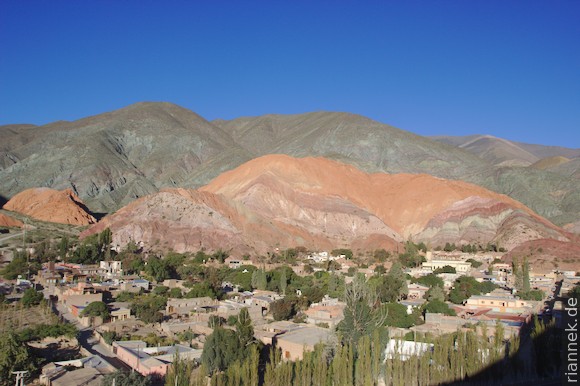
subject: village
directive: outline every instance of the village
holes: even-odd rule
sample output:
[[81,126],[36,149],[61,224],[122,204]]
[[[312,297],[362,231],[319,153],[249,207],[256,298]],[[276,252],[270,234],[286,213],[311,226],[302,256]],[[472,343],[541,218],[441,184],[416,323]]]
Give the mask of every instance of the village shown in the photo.
[[503,252],[489,251],[465,252],[458,250],[424,250],[413,248],[411,254],[398,259],[384,250],[376,251],[365,259],[353,256],[350,250],[308,252],[303,249],[272,252],[270,261],[222,255],[172,256],[176,266],[164,266],[168,272],[177,267],[174,273],[157,274],[152,267],[159,260],[146,260],[141,266],[129,268],[127,262],[112,258],[95,264],[48,261],[29,281],[22,278],[3,282],[1,288],[7,300],[18,298],[25,289],[33,288],[42,293],[59,317],[77,326],[81,332],[84,358],[49,363],[42,368],[40,383],[51,386],[75,384],[99,385],[103,377],[118,370],[132,371],[164,380],[176,358],[200,362],[206,340],[218,326],[233,330],[242,309],[250,316],[255,341],[280,349],[283,361],[299,361],[319,343],[334,342],[348,303],[343,290],[359,276],[378,294],[378,300],[389,312],[382,322],[388,329],[389,339],[384,348],[383,358],[419,356],[434,347],[419,337],[443,335],[467,329],[492,339],[499,330],[506,342],[519,335],[522,327],[531,323],[535,314],[545,321],[554,320],[557,327],[563,323],[562,297],[580,282],[574,271],[534,272],[525,261],[508,263],[502,261]]

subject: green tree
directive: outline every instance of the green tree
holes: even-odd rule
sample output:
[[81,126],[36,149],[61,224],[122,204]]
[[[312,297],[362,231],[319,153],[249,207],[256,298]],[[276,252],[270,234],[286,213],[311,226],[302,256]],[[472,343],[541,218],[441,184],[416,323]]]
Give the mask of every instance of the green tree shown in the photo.
[[205,343],[201,358],[202,363],[208,370],[210,374],[224,370],[232,363],[239,358],[240,347],[240,343],[234,331],[225,329],[219,326],[214,329],[213,333],[208,336]]
[[297,311],[295,307],[296,303],[289,297],[285,297],[285,298],[277,300],[271,303],[270,307],[270,311],[272,315],[276,321],[285,320],[289,320],[295,315]]
[[101,382],[101,386],[111,386],[115,385],[122,386],[151,386],[152,384],[151,378],[142,376],[139,372],[131,372],[120,370],[114,372],[104,376]]
[[514,281],[515,279],[514,285],[517,291],[522,291],[523,289],[523,273],[519,264],[518,260],[514,257],[512,264],[512,270],[514,277]]
[[109,312],[108,307],[104,302],[100,301],[96,301],[87,305],[80,314],[81,316],[94,317],[100,317],[104,320],[108,320],[110,316],[110,312]]
[[286,271],[285,269],[282,269],[282,273],[281,271],[279,282],[280,280],[280,287],[279,287],[282,294],[285,295],[288,282]]
[[170,298],[181,298],[183,297],[182,290],[179,288],[172,288],[169,290],[169,294],[168,294]]
[[338,331],[342,334],[343,343],[353,344],[356,345],[361,336],[372,334],[375,329],[384,324],[384,316],[379,307],[378,297],[376,293],[367,283],[363,275],[356,275],[351,283],[346,285],[344,297],[346,305],[344,312],[344,318],[337,327]]
[[530,285],[530,272],[529,265],[527,257],[524,257],[524,259],[522,265],[522,291],[525,292],[529,292],[531,288]]
[[[448,304],[443,301],[439,299],[435,299],[428,301],[424,306],[425,311],[431,313],[441,313],[447,315],[452,315],[452,316],[456,315],[455,311],[448,306]],[[436,287],[434,288],[438,288],[440,287]]]
[[28,272],[28,268],[27,257],[25,254],[16,252],[13,260],[4,267],[1,272],[3,277],[8,280],[12,280],[16,279],[20,275],[24,275]]
[[221,263],[223,264],[225,261],[229,256],[228,252],[221,250],[223,249],[218,249],[212,256],[213,258],[217,260]]
[[439,277],[434,274],[430,273],[430,274],[411,280],[415,283],[421,284],[426,286],[429,287],[439,286],[439,287],[443,288],[444,284],[443,280]]
[[479,268],[483,263],[472,258],[465,260],[470,263],[473,268]]
[[384,325],[402,328],[408,328],[416,324],[417,320],[413,314],[407,314],[407,307],[401,304],[397,303],[387,303],[382,305],[383,313],[385,315]]
[[37,291],[33,288],[26,289],[21,300],[22,305],[26,307],[30,307],[35,306],[41,303],[43,299],[43,295],[42,293]]
[[146,262],[145,271],[147,275],[148,275],[158,282],[161,282],[166,279],[170,278],[169,272],[167,266],[165,262],[159,258],[155,256],[151,256]]
[[436,300],[443,302],[445,299],[445,293],[442,287],[438,286],[433,286],[426,292],[424,297],[427,301],[431,301]]
[[238,313],[236,324],[235,324],[237,336],[240,344],[241,349],[245,352],[250,345],[250,344],[254,342],[254,333],[253,324],[251,319],[247,308],[242,308],[239,314]]
[[375,259],[377,261],[382,263],[389,259],[390,255],[391,254],[384,249],[378,249],[374,251],[373,256]]
[[255,289],[261,290],[265,290],[267,286],[267,277],[266,272],[262,269],[258,269],[253,272],[252,277],[252,287]]
[[169,291],[169,287],[160,285],[158,285],[153,289],[153,293],[156,295],[164,295]]
[[401,286],[399,289],[399,295],[398,300],[406,298],[408,294],[408,288],[407,284],[406,275],[403,270],[402,264],[398,262],[394,262],[390,270],[388,275],[394,278],[400,282]]
[[16,334],[11,331],[0,333],[0,385],[5,386],[12,385],[14,377],[12,373],[14,371],[33,371],[36,367],[36,362],[27,345],[19,340]]
[[457,278],[452,289],[449,294],[449,300],[456,304],[460,304],[467,299],[473,295],[477,295],[481,293],[479,289],[480,285],[476,280],[476,279],[470,276],[462,276]]

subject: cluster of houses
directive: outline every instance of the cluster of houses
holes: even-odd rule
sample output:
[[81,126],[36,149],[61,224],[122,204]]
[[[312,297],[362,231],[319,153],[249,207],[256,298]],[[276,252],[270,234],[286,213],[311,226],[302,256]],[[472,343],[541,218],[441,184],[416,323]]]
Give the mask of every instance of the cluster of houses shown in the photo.
[[[155,284],[136,276],[125,276],[120,261],[108,261],[95,266],[49,263],[36,280],[84,325],[94,327],[102,342],[104,333],[114,332],[118,335],[145,336],[152,334],[182,341],[172,346],[150,347],[142,340],[116,341],[110,345],[111,350],[131,368],[144,375],[157,374],[162,376],[166,374],[176,353],[183,358],[199,359],[207,336],[213,331],[210,321],[217,316],[225,322],[246,307],[253,322],[256,339],[280,348],[284,359],[289,360],[301,359],[304,351],[312,350],[317,343],[333,340],[333,330],[343,318],[344,302],[326,296],[318,303],[312,304],[303,314],[301,323],[286,321],[273,322],[269,313],[271,304],[284,296],[272,291],[240,291],[231,283],[223,283],[231,292],[227,300],[216,300],[209,297],[187,298],[169,298],[163,312],[163,322],[148,326],[131,314],[130,303],[108,301],[111,317],[109,321],[81,317],[82,310],[91,302],[114,298],[122,291],[137,293],[150,290]],[[544,311],[545,302],[526,301],[516,297],[509,288],[513,281],[511,265],[497,262],[499,255],[491,253],[477,258],[483,262],[494,262],[491,270],[476,270],[467,259],[474,256],[455,252],[427,252],[425,262],[419,267],[406,272],[415,277],[426,275],[446,266],[454,267],[455,273],[438,273],[448,291],[460,275],[472,275],[479,281],[491,281],[501,287],[488,294],[472,296],[461,305],[451,305],[457,316],[425,313],[425,323],[400,332],[401,336],[407,332],[442,334],[476,326],[479,332],[484,324],[488,326],[488,334],[492,337],[496,321],[503,323],[506,338],[518,333],[521,326],[530,321],[533,314]],[[336,261],[344,273],[353,267],[368,276],[375,275],[375,266],[358,268],[356,263],[341,256],[333,256],[326,252],[308,254],[307,263],[320,263]],[[425,302],[424,297],[429,288],[419,284],[408,283],[408,297],[400,302],[405,305],[409,314]],[[538,274],[530,273],[531,287],[542,290],[547,294],[554,292],[556,280],[562,276],[555,273]],[[430,347],[396,340],[390,342],[385,352],[387,356],[397,352],[402,355],[427,351]],[[187,290],[182,280],[167,280],[159,284],[171,289],[180,288],[184,294]],[[229,257],[225,262],[232,270],[250,262]],[[571,288],[577,281],[574,271],[563,281],[562,290]],[[303,263],[292,267],[297,274],[305,275]],[[106,280],[98,282],[97,276]],[[102,363],[95,359],[93,363]]]

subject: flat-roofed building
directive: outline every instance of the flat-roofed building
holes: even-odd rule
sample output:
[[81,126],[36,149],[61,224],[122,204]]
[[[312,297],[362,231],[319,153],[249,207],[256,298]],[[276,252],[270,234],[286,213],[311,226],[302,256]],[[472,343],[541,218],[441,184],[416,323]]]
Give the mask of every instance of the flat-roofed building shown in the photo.
[[282,353],[282,358],[285,360],[293,360],[291,361],[302,360],[304,351],[313,351],[316,344],[330,341],[333,333],[328,329],[316,327],[303,327],[285,333],[276,337],[275,340],[275,345],[281,349]]

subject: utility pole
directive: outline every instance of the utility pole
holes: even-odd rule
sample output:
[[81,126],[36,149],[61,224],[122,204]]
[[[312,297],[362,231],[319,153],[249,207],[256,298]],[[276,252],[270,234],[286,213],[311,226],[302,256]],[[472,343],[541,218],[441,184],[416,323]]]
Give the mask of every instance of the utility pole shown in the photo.
[[24,383],[24,374],[28,373],[28,371],[14,371],[11,373],[16,375],[16,377],[15,386],[25,386]]

